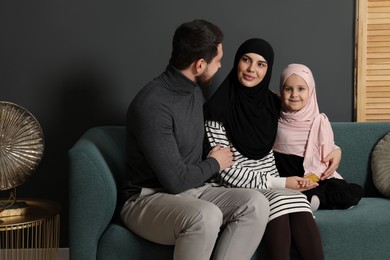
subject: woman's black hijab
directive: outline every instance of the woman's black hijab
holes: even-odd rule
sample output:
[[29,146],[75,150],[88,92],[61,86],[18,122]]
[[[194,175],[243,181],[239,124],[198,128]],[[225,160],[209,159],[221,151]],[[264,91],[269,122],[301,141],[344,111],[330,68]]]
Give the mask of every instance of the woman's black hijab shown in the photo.
[[[228,137],[239,152],[249,158],[254,159],[261,159],[270,152],[275,140],[277,129],[278,119],[280,108],[280,101],[278,97],[269,90],[269,86],[271,77],[274,55],[272,47],[269,43],[261,39],[254,38],[246,41],[239,47],[235,56],[233,68],[221,85],[210,99],[204,106],[205,120],[222,122],[225,127]],[[255,53],[260,55],[267,61],[268,67],[266,74],[261,82],[256,87],[246,87],[241,85],[238,80],[237,74],[238,64],[242,56],[248,53]]]

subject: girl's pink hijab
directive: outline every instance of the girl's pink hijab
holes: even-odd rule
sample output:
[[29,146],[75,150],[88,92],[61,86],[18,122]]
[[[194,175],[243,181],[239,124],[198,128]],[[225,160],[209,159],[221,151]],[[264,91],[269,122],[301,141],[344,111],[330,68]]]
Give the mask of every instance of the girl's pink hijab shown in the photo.
[[[304,79],[309,88],[309,100],[305,107],[296,112],[288,112],[283,109],[283,104],[278,124],[278,130],[276,140],[273,149],[278,152],[286,154],[290,154],[304,157],[303,165],[305,170],[304,176],[314,172],[319,178],[329,165],[321,162],[334,148],[334,138],[332,129],[329,121],[325,114],[319,112],[316,94],[314,78],[311,71],[307,66],[300,64],[290,64],[282,71],[280,86],[280,92],[282,93],[284,84],[287,78],[294,74],[298,75]],[[336,171],[331,177],[342,178]]]

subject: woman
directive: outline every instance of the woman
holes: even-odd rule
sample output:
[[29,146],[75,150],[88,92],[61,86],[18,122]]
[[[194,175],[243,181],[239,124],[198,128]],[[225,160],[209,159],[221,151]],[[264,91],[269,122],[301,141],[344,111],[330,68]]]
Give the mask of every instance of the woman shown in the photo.
[[[209,147],[213,147],[219,144],[223,146],[230,146],[233,152],[235,164],[222,172],[216,177],[216,181],[227,187],[241,187],[257,189],[265,195],[270,202],[271,213],[265,234],[266,243],[268,254],[271,259],[289,259],[290,246],[293,240],[303,259],[324,259],[323,251],[319,232],[311,212],[310,206],[304,195],[299,192],[313,188],[319,185],[309,180],[297,177],[280,178],[276,168],[272,148],[276,135],[279,115],[281,106],[279,97],[269,90],[274,55],[273,50],[269,43],[261,39],[250,39],[243,43],[239,48],[235,56],[234,67],[216,92],[205,105],[205,125]],[[337,168],[337,155],[331,155],[332,166]]]

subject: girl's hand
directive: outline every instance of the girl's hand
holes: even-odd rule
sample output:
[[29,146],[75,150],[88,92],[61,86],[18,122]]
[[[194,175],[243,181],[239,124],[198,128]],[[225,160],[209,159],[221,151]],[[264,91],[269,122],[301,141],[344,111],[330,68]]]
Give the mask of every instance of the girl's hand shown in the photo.
[[286,177],[286,188],[288,188],[300,191],[304,191],[312,189],[318,186],[319,184],[315,182],[313,182],[309,179],[296,176]]

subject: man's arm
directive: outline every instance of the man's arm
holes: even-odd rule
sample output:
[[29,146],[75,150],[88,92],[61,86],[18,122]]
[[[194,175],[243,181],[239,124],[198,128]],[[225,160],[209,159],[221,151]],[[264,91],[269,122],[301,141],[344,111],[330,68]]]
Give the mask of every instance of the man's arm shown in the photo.
[[185,163],[179,151],[178,143],[174,133],[172,117],[169,111],[162,106],[148,106],[147,110],[138,109],[132,116],[132,123],[135,130],[134,132],[137,140],[137,144],[160,183],[166,192],[172,193],[176,194],[192,188],[200,186],[214,174],[219,171],[220,167],[219,163],[213,156],[201,161],[190,163]]

